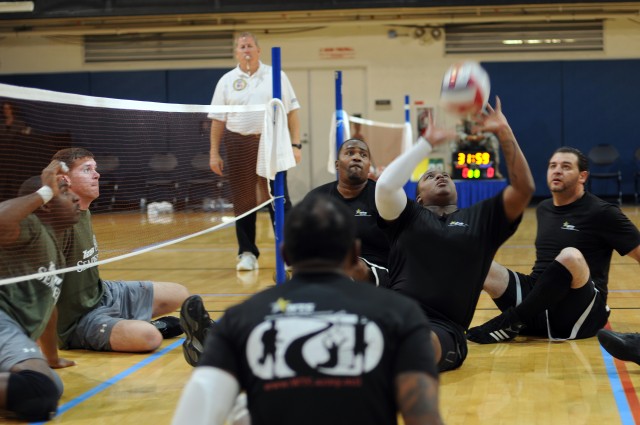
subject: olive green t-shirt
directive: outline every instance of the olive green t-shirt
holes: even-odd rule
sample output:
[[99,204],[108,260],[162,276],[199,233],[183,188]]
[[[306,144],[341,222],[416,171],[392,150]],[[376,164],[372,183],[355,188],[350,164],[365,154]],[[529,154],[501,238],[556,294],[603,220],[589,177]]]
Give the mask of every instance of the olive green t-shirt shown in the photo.
[[69,272],[65,274],[60,297],[58,301],[58,332],[60,348],[67,348],[68,340],[75,329],[79,320],[99,303],[104,293],[104,289],[99,276],[98,266],[89,267],[98,261],[98,247],[97,240],[93,231],[90,213],[87,209],[81,212],[79,221],[66,234],[65,255],[68,267],[79,266],[79,270]]
[[[61,248],[52,230],[43,224],[36,215],[31,214],[20,222],[20,234],[16,242],[8,246],[0,247],[0,276],[5,277],[23,276],[43,272],[58,270],[65,267],[65,263]],[[59,296],[62,282],[62,275],[55,274],[48,276],[0,286],[0,308],[17,322],[33,340],[37,339],[44,331]]]

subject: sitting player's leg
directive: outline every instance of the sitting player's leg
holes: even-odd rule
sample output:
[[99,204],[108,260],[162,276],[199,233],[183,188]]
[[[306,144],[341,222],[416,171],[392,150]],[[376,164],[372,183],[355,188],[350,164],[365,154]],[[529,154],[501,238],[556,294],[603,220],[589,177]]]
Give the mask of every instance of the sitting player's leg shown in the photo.
[[439,359],[437,366],[439,372],[442,372],[455,369],[461,366],[466,358],[468,349],[463,329],[452,322],[429,318],[432,331],[437,337],[437,344],[434,344],[437,353],[439,344],[440,355],[435,359]]
[[153,351],[158,348],[162,342],[164,336],[173,337],[182,333],[178,318],[171,320],[158,320],[151,322],[154,300],[154,287],[151,281],[103,281],[105,293],[97,306],[82,317],[77,326],[68,348],[78,348],[102,351],[143,352]]
[[573,248],[565,248],[545,270],[531,287],[531,291],[527,294],[523,293],[523,301],[514,308],[509,308],[500,315],[479,327],[471,328],[468,333],[468,339],[480,343],[492,343],[508,341],[514,339],[524,327],[525,323],[529,323],[536,320],[536,317],[548,309],[552,309],[568,296],[571,290],[583,287],[589,280],[589,270],[581,253]]
[[177,311],[190,294],[189,293],[186,287],[180,284],[171,282],[152,282],[153,288],[153,298],[152,317],[156,317]]
[[1,332],[0,354],[0,410],[5,410],[22,420],[31,421],[43,421],[51,419],[56,413],[59,400],[63,392],[62,382],[59,377],[48,365],[35,341],[31,340],[13,320],[4,315],[0,314],[0,320],[2,320]]

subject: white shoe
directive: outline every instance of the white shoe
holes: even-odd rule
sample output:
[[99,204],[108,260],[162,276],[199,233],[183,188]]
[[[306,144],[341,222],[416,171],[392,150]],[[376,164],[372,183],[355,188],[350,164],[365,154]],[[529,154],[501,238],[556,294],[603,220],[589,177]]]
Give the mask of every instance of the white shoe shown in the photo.
[[256,257],[253,253],[249,252],[244,252],[238,256],[238,262],[236,268],[237,271],[247,271],[256,270],[259,268],[258,261]]

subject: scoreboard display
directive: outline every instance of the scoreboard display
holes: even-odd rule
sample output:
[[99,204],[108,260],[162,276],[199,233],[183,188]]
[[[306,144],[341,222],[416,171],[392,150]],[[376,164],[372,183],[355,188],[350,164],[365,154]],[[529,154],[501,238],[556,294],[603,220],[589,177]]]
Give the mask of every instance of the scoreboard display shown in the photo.
[[465,180],[470,179],[494,179],[496,176],[496,170],[494,164],[494,152],[487,150],[459,150],[452,153],[452,178]]

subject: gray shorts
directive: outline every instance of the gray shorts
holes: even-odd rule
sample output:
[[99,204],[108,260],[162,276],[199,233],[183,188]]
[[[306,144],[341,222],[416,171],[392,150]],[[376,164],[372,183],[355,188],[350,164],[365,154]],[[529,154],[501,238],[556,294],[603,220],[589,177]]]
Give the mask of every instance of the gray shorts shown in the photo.
[[122,320],[135,320],[150,321],[152,316],[153,302],[153,284],[149,281],[102,281],[105,291],[100,303],[80,320],[74,332],[69,340],[69,349],[85,349],[99,351],[111,351],[110,340],[110,335],[115,324]]
[[8,372],[15,365],[23,361],[33,359],[40,359],[46,362],[41,352],[39,347],[25,332],[20,325],[2,310],[0,310],[0,372]]

